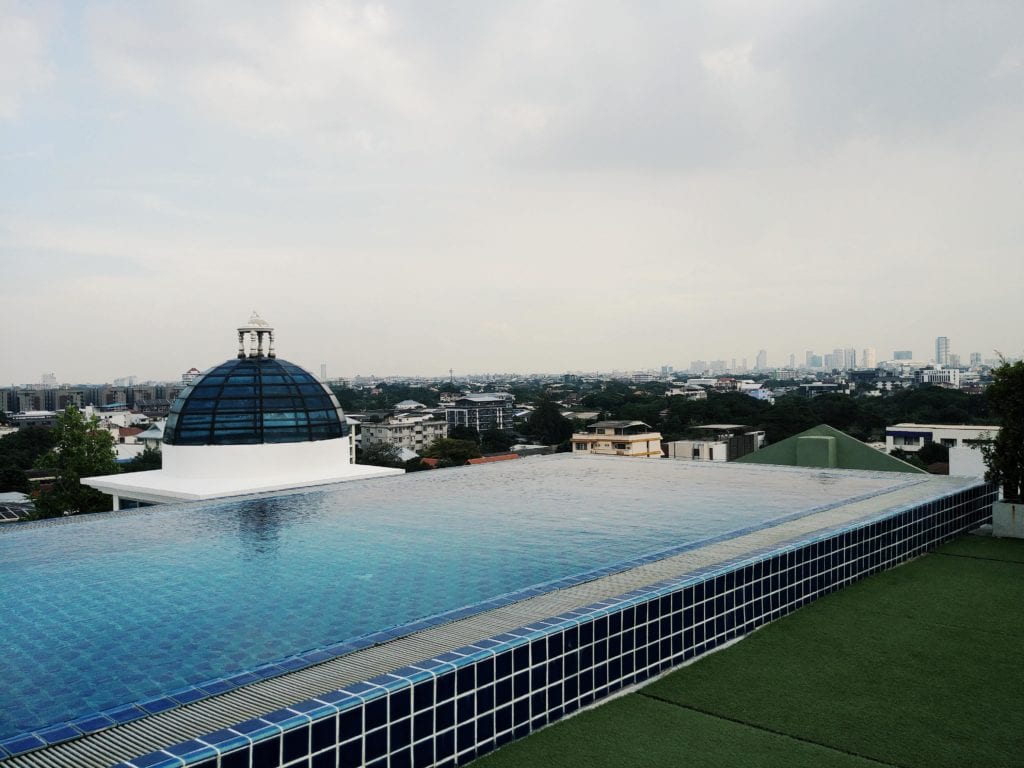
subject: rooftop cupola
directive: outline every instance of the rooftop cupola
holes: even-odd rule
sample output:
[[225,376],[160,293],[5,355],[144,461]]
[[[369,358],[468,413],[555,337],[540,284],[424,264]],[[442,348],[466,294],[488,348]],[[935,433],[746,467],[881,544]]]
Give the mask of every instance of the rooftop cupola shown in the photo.
[[238,328],[238,351],[237,355],[239,359],[264,357],[275,358],[274,343],[274,329],[253,310],[247,324]]

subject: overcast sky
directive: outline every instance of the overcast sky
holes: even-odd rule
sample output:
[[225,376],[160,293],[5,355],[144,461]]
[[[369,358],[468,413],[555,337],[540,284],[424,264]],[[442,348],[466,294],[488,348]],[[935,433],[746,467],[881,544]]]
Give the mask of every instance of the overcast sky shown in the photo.
[[880,360],[903,348],[929,359],[937,334],[950,336],[954,353],[1022,353],[1024,338],[1024,2],[600,2],[207,2],[0,2],[0,382],[35,382],[52,370],[61,382],[106,381],[124,375],[167,380],[233,356],[234,330],[256,308],[277,330],[279,356],[330,375],[633,369],[714,358],[753,358],[762,347],[773,365],[837,347],[877,347]]

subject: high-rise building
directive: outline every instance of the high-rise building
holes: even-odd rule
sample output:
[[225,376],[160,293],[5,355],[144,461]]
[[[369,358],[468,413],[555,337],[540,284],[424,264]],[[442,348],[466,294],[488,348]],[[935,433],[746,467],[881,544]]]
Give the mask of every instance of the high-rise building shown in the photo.
[[935,362],[940,365],[948,365],[949,361],[950,345],[950,341],[949,337],[941,336],[936,338]]
[[969,359],[971,367],[976,367],[982,365],[982,358],[981,353],[977,352],[972,352]]
[[805,364],[808,369],[816,367],[812,363],[815,356],[812,350],[807,350],[805,353]]
[[875,348],[867,347],[862,350],[861,367],[865,369],[874,369],[877,364],[876,352]]
[[847,368],[844,349],[835,348],[833,352],[832,357],[833,363],[832,368],[841,370]]
[[899,351],[894,351],[893,356],[894,360],[913,360],[913,354],[911,350],[897,350]]
[[845,356],[845,369],[857,369],[857,361],[856,350],[853,348],[848,348],[844,350]]
[[795,354],[790,354],[789,359],[789,368],[792,370],[796,368],[796,359]]
[[759,370],[764,370],[768,369],[767,354],[766,350],[762,349],[757,353],[756,364],[756,368]]

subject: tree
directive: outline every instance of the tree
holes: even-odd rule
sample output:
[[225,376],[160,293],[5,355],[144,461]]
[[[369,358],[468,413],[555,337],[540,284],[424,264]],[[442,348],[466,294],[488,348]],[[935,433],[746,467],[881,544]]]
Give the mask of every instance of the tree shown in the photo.
[[162,468],[162,454],[159,450],[148,445],[142,453],[138,455],[125,464],[121,466],[121,471],[127,473],[145,471],[158,470]]
[[398,468],[402,468],[404,465],[400,457],[400,452],[399,448],[391,444],[385,443],[375,443],[366,446],[360,450],[357,463],[365,465]]
[[1000,429],[994,440],[980,447],[988,468],[986,479],[1001,486],[1004,501],[1024,502],[1024,360],[1011,364],[1004,359],[999,367],[992,370],[993,381],[985,393],[990,410],[996,415]]
[[477,445],[473,441],[448,438],[438,438],[422,452],[424,457],[438,459],[438,466],[444,467],[465,465],[469,458],[479,458],[481,454]]
[[572,421],[562,415],[558,403],[544,396],[544,398],[539,399],[527,422],[528,431],[538,440],[545,445],[551,445],[561,443],[570,438],[573,431]]
[[480,436],[480,448],[483,453],[496,453],[508,451],[515,442],[515,438],[509,433],[499,429],[490,429],[483,432]]
[[918,458],[926,467],[937,463],[949,463],[949,448],[940,443],[930,442],[922,446],[917,452]]
[[480,441],[480,436],[477,429],[466,425],[455,425],[449,428],[448,437],[457,440],[471,441],[479,445]]
[[79,482],[82,477],[113,474],[118,472],[112,435],[100,427],[97,416],[87,420],[78,408],[72,405],[59,414],[53,432],[56,446],[37,461],[37,467],[54,472],[56,478],[51,487],[41,491],[35,503],[39,517],[50,517],[107,510],[111,507],[109,497]]
[[0,438],[0,492],[14,491],[21,492],[29,492],[29,483],[26,471],[34,466],[37,460],[54,446],[54,437],[52,429],[40,427],[27,427]]

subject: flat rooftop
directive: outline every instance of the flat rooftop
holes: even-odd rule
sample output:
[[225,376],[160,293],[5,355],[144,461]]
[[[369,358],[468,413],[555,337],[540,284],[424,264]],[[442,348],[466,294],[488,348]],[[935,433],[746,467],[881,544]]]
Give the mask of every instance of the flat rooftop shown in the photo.
[[[444,550],[462,560],[484,547],[488,557],[481,563],[521,562],[518,553],[506,559],[504,545],[529,534],[537,543],[554,541],[557,549],[615,554],[612,564],[581,571],[581,560],[565,575],[536,585],[536,570],[551,557],[533,552],[524,567],[535,585],[406,624],[395,623],[356,642],[322,647],[240,674],[209,679],[133,703],[130,689],[104,730],[10,760],[16,766],[103,766],[263,714],[563,612],[669,579],[736,562],[823,531],[882,516],[977,485],[971,479],[786,468],[629,461],[622,459],[572,456],[530,460],[351,484],[337,490],[188,506],[60,522],[81,549],[93,551],[83,535],[91,527],[168,515],[173,526],[170,544],[181,544],[194,526],[208,547],[234,547],[262,573],[257,588],[276,580],[268,570],[274,561],[303,564],[305,571],[321,572],[302,558],[289,557],[293,534],[284,519],[292,509],[320,540],[325,520],[344,532],[365,519],[367,510],[350,502],[339,520],[328,514],[335,494],[353,503],[361,493],[369,494],[394,546],[406,539],[406,524],[395,518],[410,495],[421,503],[411,513],[423,532],[433,530],[447,546],[429,548],[423,562],[434,562]],[[688,518],[696,507],[685,500],[717,501],[722,511],[762,507],[762,515],[722,530],[679,536],[678,520]],[[27,588],[7,592],[20,598],[7,614],[36,623],[54,610],[50,601],[26,598]],[[145,550],[135,564],[151,561],[168,532],[165,525],[155,530],[127,527],[121,542],[142,541]],[[521,504],[505,522],[511,530],[496,530],[492,519],[479,516],[484,506],[494,509],[496,488]],[[453,546],[445,521],[472,525],[489,540]],[[168,631],[186,633],[191,648],[205,643],[195,635],[206,619],[190,614]],[[271,616],[258,620],[270,635],[304,626],[287,606],[289,621]],[[454,572],[457,580],[495,592],[493,566],[473,574]],[[133,614],[122,606],[119,612],[96,602],[103,584],[89,593],[89,609],[103,620],[117,614],[122,621]],[[184,553],[187,577],[207,579],[218,568]],[[416,573],[412,560],[393,557],[407,577],[436,591],[438,579]],[[224,621],[250,627],[255,619],[227,615],[212,623],[216,638],[237,633],[223,633]],[[650,517],[655,522],[640,539],[628,539],[623,551],[623,531]],[[218,544],[217,512],[242,535]],[[539,518],[522,500],[525,491],[537,506],[552,505],[561,514]],[[20,526],[25,533],[52,535],[53,524]],[[27,695],[7,686],[8,705],[24,705]],[[178,594],[179,585],[162,583],[161,601]],[[2,536],[0,542],[23,552],[21,537]],[[58,663],[52,669],[59,679],[79,670]],[[5,644],[22,634],[8,623]],[[16,653],[7,660],[31,672]],[[37,582],[35,587],[52,596],[53,586]],[[353,578],[346,591],[373,579]],[[217,588],[202,580],[204,592],[215,596]],[[229,569],[233,582],[245,583],[248,579]],[[270,662],[265,649],[255,649],[261,661]],[[50,715],[30,712],[23,715],[44,720]],[[172,637],[160,647],[181,647]],[[47,705],[47,696],[35,696],[35,703]],[[454,498],[464,505],[453,514]],[[464,506],[475,497],[481,506]],[[7,567],[17,558],[0,558]],[[358,568],[350,576],[370,575]],[[129,673],[141,673],[134,661]],[[232,598],[232,605],[252,602]],[[315,608],[325,603],[307,598]]]
[[824,598],[718,652],[702,658],[626,696],[574,716],[472,763],[474,768],[563,767],[598,768],[702,766],[803,766],[939,768],[1019,766],[1024,752],[1024,667],[1020,660],[1020,629],[1024,621],[1024,542],[968,535],[897,569],[877,575]]

